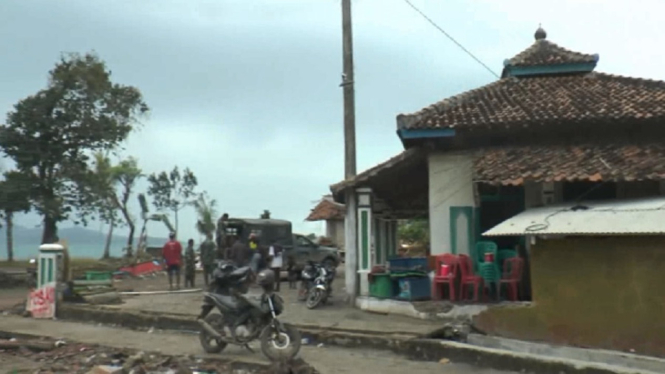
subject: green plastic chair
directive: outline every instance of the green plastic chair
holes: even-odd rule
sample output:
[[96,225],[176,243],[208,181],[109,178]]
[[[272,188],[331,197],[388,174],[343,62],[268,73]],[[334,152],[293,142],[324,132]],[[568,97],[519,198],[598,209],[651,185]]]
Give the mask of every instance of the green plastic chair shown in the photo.
[[494,293],[496,298],[498,298],[498,288],[500,283],[501,275],[500,269],[496,263],[482,262],[478,264],[479,268],[479,274],[483,279],[484,284],[484,288],[489,290],[490,295]]
[[474,263],[474,270],[479,273],[480,269],[479,264],[484,263],[484,257],[486,253],[493,253],[495,261],[497,261],[497,257],[498,248],[495,242],[487,241],[481,241],[476,243],[475,250],[474,259],[473,257]]

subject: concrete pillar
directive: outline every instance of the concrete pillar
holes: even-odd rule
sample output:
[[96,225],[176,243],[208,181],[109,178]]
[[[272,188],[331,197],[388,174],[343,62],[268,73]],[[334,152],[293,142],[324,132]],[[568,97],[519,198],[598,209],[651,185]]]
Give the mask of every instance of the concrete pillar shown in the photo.
[[373,253],[374,248],[373,231],[374,221],[372,215],[372,191],[368,188],[360,188],[356,190],[357,194],[358,244],[357,243],[358,253],[358,273],[360,280],[360,296],[369,296],[369,288],[368,275],[371,269],[373,260]]

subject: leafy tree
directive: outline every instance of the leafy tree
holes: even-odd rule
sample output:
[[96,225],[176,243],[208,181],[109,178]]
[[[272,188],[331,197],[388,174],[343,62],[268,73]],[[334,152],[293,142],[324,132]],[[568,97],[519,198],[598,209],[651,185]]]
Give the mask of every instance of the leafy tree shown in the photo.
[[260,218],[263,219],[270,219],[271,215],[271,212],[268,210],[263,210],[265,211],[261,214]]
[[[31,202],[36,211],[43,216],[43,226],[42,244],[57,241],[57,223],[68,219],[70,214],[85,202],[80,186],[87,184],[89,155],[95,151],[114,149],[120,145],[137,125],[140,116],[149,111],[139,90],[133,87],[112,83],[110,72],[103,61],[94,54],[90,53],[82,56],[78,54],[65,54],[49,74],[49,80],[46,88],[18,102],[8,114],[6,124],[0,127],[0,147],[16,164],[16,169],[30,179],[33,186]],[[86,223],[85,216],[80,216],[82,223]]]
[[401,221],[398,227],[398,239],[403,242],[411,244],[425,244],[429,243],[429,230],[428,221],[424,219],[415,219],[411,220]]
[[30,200],[31,180],[25,177],[21,172],[12,171],[4,173],[4,180],[0,182],[0,216],[5,220],[7,247],[7,257],[9,262],[13,261],[13,219],[15,213],[24,212],[28,212],[31,207]]
[[183,208],[193,203],[192,198],[196,195],[195,190],[198,185],[197,178],[189,168],[185,168],[181,173],[178,167],[176,166],[168,173],[164,171],[158,174],[153,173],[148,178],[149,185],[147,193],[153,198],[153,204],[158,211],[170,211],[174,213],[176,234],[178,229],[178,212]]
[[126,247],[132,249],[135,230],[135,219],[131,214],[128,206],[135,187],[136,183],[143,175],[136,159],[131,157],[122,160],[114,166],[108,157],[100,152],[94,154],[95,161],[93,174],[90,179],[94,181],[90,196],[90,206],[94,206],[101,220],[109,224],[109,231],[105,248],[103,258],[110,258],[110,247],[114,226],[126,225],[130,228]]
[[193,204],[197,214],[196,230],[203,236],[212,235],[216,232],[216,222],[215,218],[217,214],[216,208],[217,202],[213,199],[209,199],[205,192],[200,194]]

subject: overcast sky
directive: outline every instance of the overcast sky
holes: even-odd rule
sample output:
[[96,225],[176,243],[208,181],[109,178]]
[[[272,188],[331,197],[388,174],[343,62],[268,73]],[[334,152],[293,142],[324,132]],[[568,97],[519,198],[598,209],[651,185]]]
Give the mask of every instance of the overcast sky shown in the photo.
[[[126,154],[136,156],[145,172],[157,172],[177,166],[191,168],[199,178],[201,190],[205,190],[218,201],[221,210],[233,216],[256,217],[266,208],[277,218],[291,219],[297,232],[321,232],[323,225],[303,222],[314,202],[329,191],[328,186],[343,178],[343,111],[340,78],[342,67],[340,0],[56,0],[0,0],[0,114],[9,111],[14,103],[45,86],[47,73],[62,52],[96,51],[113,72],[113,80],[140,88],[152,110],[143,130],[129,139]],[[539,23],[547,30],[548,39],[574,51],[600,54],[599,71],[665,80],[664,25],[665,2],[661,0],[411,0],[419,8],[499,74],[504,60],[529,47]],[[358,168],[360,172],[402,151],[396,132],[396,114],[415,111],[446,97],[491,82],[495,78],[401,0],[353,0],[356,89]],[[195,237],[194,214],[189,210],[180,216],[180,238]],[[40,222],[36,215],[21,217],[18,224],[33,226]],[[164,228],[153,224],[149,235],[166,235]]]

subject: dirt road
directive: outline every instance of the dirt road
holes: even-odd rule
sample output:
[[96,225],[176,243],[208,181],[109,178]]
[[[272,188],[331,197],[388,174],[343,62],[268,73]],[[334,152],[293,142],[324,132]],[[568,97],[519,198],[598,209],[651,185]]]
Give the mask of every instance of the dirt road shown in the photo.
[[[20,334],[30,334],[58,338],[90,344],[98,344],[118,348],[124,348],[159,352],[170,355],[192,355],[214,357],[203,355],[196,335],[191,335],[157,331],[150,333],[68,322],[39,320],[10,316],[0,316],[0,331],[10,331]],[[507,374],[511,372],[481,369],[453,363],[443,364],[428,362],[414,362],[388,352],[383,352],[361,349],[343,349],[335,347],[323,347],[303,346],[301,357],[323,374],[368,373],[397,374],[407,373],[412,374],[438,373],[457,374],[477,373],[482,374]],[[258,352],[252,353],[237,347],[230,347],[222,354],[234,359],[252,362],[266,362],[256,345],[252,347]]]

